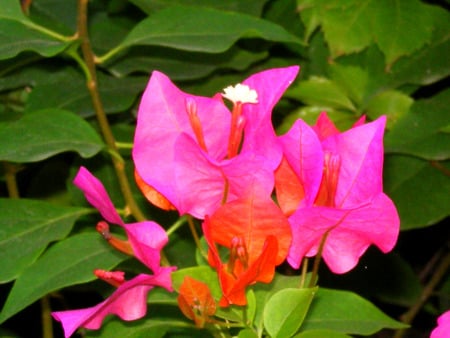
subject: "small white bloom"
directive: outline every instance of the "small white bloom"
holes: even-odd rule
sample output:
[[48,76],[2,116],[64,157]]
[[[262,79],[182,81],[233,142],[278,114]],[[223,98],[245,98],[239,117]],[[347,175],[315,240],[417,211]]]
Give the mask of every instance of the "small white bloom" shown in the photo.
[[224,89],[224,93],[221,95],[235,104],[239,102],[243,104],[244,103],[258,103],[257,92],[249,87],[250,86],[244,85],[240,83],[234,86],[229,86]]

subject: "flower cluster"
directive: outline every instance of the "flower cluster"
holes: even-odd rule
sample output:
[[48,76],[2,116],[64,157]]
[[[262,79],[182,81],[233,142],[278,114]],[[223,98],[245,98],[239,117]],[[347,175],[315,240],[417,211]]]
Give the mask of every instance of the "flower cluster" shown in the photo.
[[[297,75],[299,68],[294,66],[263,71],[211,98],[192,95],[182,92],[162,73],[154,71],[143,95],[138,113],[133,152],[136,182],[151,203],[166,210],[176,210],[182,215],[186,214],[201,220],[203,235],[208,247],[207,262],[216,270],[222,293],[217,305],[222,307],[247,305],[246,289],[255,282],[271,283],[276,266],[286,262],[296,270],[305,257],[321,255],[333,273],[344,273],[354,268],[365,251],[372,243],[387,253],[395,245],[399,230],[399,218],[394,204],[382,191],[384,116],[366,124],[363,117],[349,130],[340,133],[324,112],[313,127],[298,119],[284,136],[276,136],[271,120],[273,108]],[[123,227],[128,236],[128,251],[152,270],[154,275],[140,275],[127,282],[120,276],[104,272],[98,275],[108,281],[113,280],[119,287],[108,300],[91,309],[53,313],[54,317],[63,322],[67,337],[79,326],[97,329],[105,315],[111,313],[127,320],[143,317],[145,310],[145,296],[151,288],[159,285],[171,291],[170,274],[173,268],[160,266],[160,252],[168,237],[160,226],[152,222],[125,224],[115,211],[101,183],[82,168],[75,181],[90,203],[98,209],[106,221]],[[216,305],[205,284],[186,277],[177,297],[182,312],[200,327],[215,313]],[[111,237],[105,223],[101,223],[103,236],[119,250],[127,252],[127,245]],[[231,110],[223,99],[231,101]]]

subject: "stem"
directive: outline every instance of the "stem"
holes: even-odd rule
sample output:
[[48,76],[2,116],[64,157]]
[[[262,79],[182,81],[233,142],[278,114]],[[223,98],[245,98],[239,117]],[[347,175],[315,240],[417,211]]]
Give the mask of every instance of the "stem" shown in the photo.
[[204,253],[200,243],[200,241],[193,219],[193,217],[189,215],[187,215],[187,219],[189,227],[195,243],[200,252],[203,257],[206,257],[206,254]]
[[[432,294],[437,285],[441,282],[442,278],[445,276],[447,271],[450,266],[450,253],[447,253],[442,260],[441,260],[428,283],[424,288],[419,298],[415,304],[406,312],[401,316],[401,321],[407,324],[411,324],[415,317],[426,302]],[[399,338],[403,337],[407,330],[405,329],[401,329],[396,332],[394,338]]]
[[317,282],[318,271],[320,264],[321,259],[324,246],[327,238],[331,230],[331,229],[324,234],[319,245],[318,253],[317,254],[314,260],[312,273],[308,288],[311,288],[315,286]]
[[181,217],[167,230],[166,231],[167,235],[169,236],[173,233],[179,228],[187,221],[187,217],[183,217],[185,216]]
[[81,42],[81,50],[87,73],[87,85],[100,128],[102,134],[110,153],[116,154],[111,157],[123,196],[130,211],[136,220],[141,221],[145,220],[145,216],[138,206],[132,194],[129,182],[125,170],[124,162],[119,155],[115,140],[105,113],[98,89],[97,84],[97,77],[94,56],[89,39],[87,27],[87,8],[88,0],[78,0],[77,32]]
[[302,266],[302,270],[300,283],[299,287],[301,288],[305,288],[304,287],[306,280],[308,266],[308,262],[309,262],[308,258],[304,258],[303,261]]
[[12,164],[7,162],[3,162],[4,168],[5,174],[4,172],[6,184],[9,197],[15,199],[20,198],[20,196],[16,178],[17,168],[16,166]]
[[42,337],[45,338],[53,338],[53,329],[52,325],[51,308],[48,294],[40,299],[41,308],[42,314],[41,312],[42,326]]

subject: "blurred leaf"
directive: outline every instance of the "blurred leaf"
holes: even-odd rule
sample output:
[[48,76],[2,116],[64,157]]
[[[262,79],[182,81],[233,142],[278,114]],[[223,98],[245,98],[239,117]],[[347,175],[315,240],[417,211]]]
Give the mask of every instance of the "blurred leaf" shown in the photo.
[[209,0],[139,0],[129,0],[148,14],[152,14],[154,11],[175,5],[188,5],[211,8],[219,10],[245,13],[250,15],[259,16],[260,15],[267,0],[246,0],[245,2],[241,0],[229,0],[225,1]]
[[13,57],[24,51],[33,51],[47,57],[55,55],[61,52],[70,45],[69,38],[65,38],[34,23],[25,16],[21,10],[19,1],[13,0],[2,0],[2,4],[0,7],[0,60]]
[[385,328],[397,329],[406,327],[408,326],[389,317],[382,312],[371,303],[363,298],[352,292],[320,288],[317,293],[303,324],[302,330],[325,329],[350,334],[369,335]]
[[[397,155],[387,155],[385,161],[384,175],[385,191],[394,202],[400,215],[401,230],[406,230],[428,226],[432,225],[450,215],[449,193],[450,189],[450,181],[448,176],[441,170],[433,166],[432,163],[413,157]],[[439,162],[438,164],[443,166],[444,170],[450,171],[449,162]]]
[[114,53],[134,45],[153,45],[169,47],[182,50],[210,53],[220,53],[225,51],[241,38],[262,38],[269,41],[292,43],[301,43],[298,39],[279,26],[268,21],[243,14],[231,12],[225,12],[209,8],[182,6],[173,6],[157,12],[140,22],[116,48]]
[[[86,87],[85,80],[81,77],[72,77],[70,72],[64,77],[57,83],[53,82],[37,85],[30,93],[26,108],[27,112],[51,107],[73,111],[84,117],[95,115],[91,97]],[[136,99],[137,95],[144,90],[147,81],[147,77],[129,77],[120,79],[118,78],[99,74],[98,78],[99,90],[106,113],[115,113],[124,111],[130,108]]]
[[323,330],[317,329],[319,330],[310,330],[302,332],[294,336],[294,338],[322,338],[326,337],[327,338],[351,338],[351,336],[346,335],[346,334],[334,331],[328,330]]
[[392,67],[390,75],[390,84],[395,87],[407,83],[426,85],[434,83],[450,75],[450,64],[448,54],[442,52],[450,50],[450,12],[437,6],[434,6],[429,8],[433,12],[434,26],[431,42],[415,53],[407,57],[399,59]]
[[400,119],[407,114],[410,108],[414,101],[412,98],[399,91],[393,90],[389,90],[383,91],[372,97],[368,103],[366,108],[367,114],[373,121],[382,115],[387,115],[387,129],[391,129],[397,122]]
[[103,143],[98,135],[87,122],[73,113],[57,109],[48,109],[26,114],[19,120],[0,122],[0,159],[13,162],[33,162],[43,160],[56,154],[68,151],[75,151],[84,157],[89,157],[98,153],[104,147]]
[[100,235],[96,232],[90,232],[73,236],[59,242],[53,246],[47,251],[35,262],[30,266],[17,278],[0,315],[0,322],[2,322],[26,307],[43,296],[53,291],[69,286],[84,283],[96,279],[93,270],[98,268],[108,270],[112,268],[122,261],[126,257],[118,253],[105,244]]
[[295,288],[285,288],[270,297],[264,308],[264,326],[268,333],[273,337],[279,337],[284,338],[291,337],[301,326],[316,292],[317,292],[317,288],[307,288],[303,289]]
[[[158,320],[150,318],[147,318],[136,321],[127,322],[113,317],[111,320],[105,320],[105,324],[101,326],[101,330],[86,330],[84,337],[89,338],[106,338],[110,337],[131,338],[140,338],[144,337],[159,338],[163,337],[170,328],[181,322],[167,318],[164,320]],[[185,321],[180,323],[186,325]]]
[[0,283],[5,283],[15,278],[28,266],[34,262],[37,258],[45,249],[47,245],[53,241],[61,239],[68,235],[73,226],[74,222],[81,216],[90,212],[90,209],[64,207],[44,202],[34,200],[18,199],[3,199],[0,199],[0,224],[2,225],[0,233],[0,248],[2,267],[0,270]]
[[129,53],[113,62],[107,69],[117,76],[122,77],[134,72],[141,72],[148,74],[153,70],[158,70],[166,74],[173,80],[191,80],[209,75],[216,70],[221,69],[231,69],[241,71],[247,68],[252,64],[262,60],[268,56],[268,52],[251,52],[234,47],[224,53],[216,54],[192,53],[166,48],[141,48],[132,48]]
[[450,89],[447,89],[429,99],[421,100],[416,101],[412,106],[410,112],[401,117],[386,136],[385,140],[386,152],[391,153],[399,153],[408,154],[431,160],[444,160],[450,158],[450,134],[441,131],[441,128],[450,125],[450,115],[448,111],[450,106]]
[[433,25],[430,7],[418,0],[410,0],[406,1],[400,0],[378,0],[370,13],[371,25],[376,42],[386,57],[386,64],[390,65],[400,57],[405,55],[409,55],[423,46],[430,41]]
[[369,76],[366,70],[360,67],[352,66],[346,66],[335,63],[330,65],[329,71],[331,79],[342,89],[346,92],[347,96],[354,102],[360,106],[366,94],[366,91],[368,79]]
[[244,329],[240,331],[237,337],[238,338],[258,338],[258,335],[251,329]]
[[62,33],[64,34],[71,35],[75,33],[76,29],[76,20],[77,0],[67,0],[63,1],[57,0],[38,0],[31,2],[30,15],[30,19],[43,26]]
[[293,86],[286,92],[285,97],[292,98],[303,102],[309,105],[314,106],[347,109],[351,111],[356,111],[355,107],[343,89],[334,82],[326,78],[320,77],[312,77],[308,80],[300,82]]

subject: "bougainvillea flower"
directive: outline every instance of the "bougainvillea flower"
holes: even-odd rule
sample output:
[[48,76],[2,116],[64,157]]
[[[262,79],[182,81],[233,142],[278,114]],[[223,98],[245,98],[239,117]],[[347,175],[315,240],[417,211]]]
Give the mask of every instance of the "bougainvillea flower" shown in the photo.
[[[286,258],[291,242],[291,232],[289,223],[284,215],[269,196],[262,195],[258,189],[253,189],[242,197],[226,204],[221,207],[210,217],[206,216],[203,225],[204,236],[208,244],[208,260],[210,265],[217,270],[222,292],[222,297],[219,303],[220,306],[239,305],[246,305],[245,291],[248,286],[257,282],[269,283],[273,278],[276,266],[282,263]],[[218,245],[229,249],[229,257],[227,262],[223,263],[218,250]]]
[[276,174],[277,197],[281,207],[286,214],[291,215],[289,219],[292,229],[292,244],[287,260],[293,268],[298,268],[303,257],[316,255],[321,242],[326,235],[326,240],[322,255],[329,268],[336,273],[344,273],[352,269],[369,246],[373,243],[384,252],[390,251],[396,243],[399,231],[399,217],[393,202],[383,193],[382,182],[383,152],[383,136],[386,117],[382,117],[366,125],[362,119],[348,131],[340,133],[326,116],[321,116],[318,123],[312,128],[300,120],[296,122],[288,133],[280,138],[284,151],[284,159]]
[[[134,143],[133,156],[138,184],[152,203],[167,209],[173,206],[182,214],[188,213],[202,220],[206,214],[211,214],[225,201],[231,201],[239,196],[255,181],[264,186],[267,193],[273,189],[273,171],[278,165],[281,159],[281,149],[271,123],[271,111],[283,93],[298,74],[298,66],[285,68],[268,70],[254,75],[235,87],[227,88],[224,94],[218,94],[211,98],[190,95],[181,91],[162,73],[154,71],[142,98],[139,109]],[[233,107],[231,113],[222,100],[222,96],[232,101]]]
[[216,311],[216,303],[207,284],[199,281],[189,276],[185,276],[179,290],[179,295],[177,299],[179,307],[184,315],[189,319],[194,320],[195,324],[198,328],[204,327],[205,323],[210,321],[210,317],[214,315]]
[[437,321],[438,325],[431,333],[430,338],[446,338],[449,336],[450,330],[450,310],[438,317]]
[[54,312],[52,314],[54,318],[62,323],[66,338],[71,336],[74,331],[81,326],[90,329],[98,329],[106,315],[115,314],[125,320],[134,320],[142,317],[146,314],[147,296],[148,292],[155,286],[160,286],[172,292],[171,272],[176,268],[172,267],[160,267],[161,250],[168,240],[165,230],[155,222],[148,221],[125,224],[117,212],[102,183],[82,166],[74,179],[74,184],[82,190],[89,203],[96,207],[106,221],[123,227],[128,237],[128,241],[121,240],[112,236],[109,232],[109,225],[104,221],[98,222],[97,229],[116,248],[126,253],[133,255],[153,271],[155,275],[141,274],[126,282],[123,272],[107,272],[99,269],[94,272],[98,277],[117,287],[116,291],[103,302],[93,307],[84,309]]
[[155,272],[159,269],[160,263],[160,253],[162,249],[168,242],[168,237],[164,229],[156,223],[151,221],[147,221],[125,224],[117,212],[111,200],[102,183],[85,168],[81,166],[73,182],[84,194],[89,203],[96,208],[107,222],[118,225],[124,228],[131,246],[133,255],[153,271]]
[[113,294],[100,304],[89,308],[74,310],[54,312],[51,314],[54,318],[62,323],[64,332],[66,338],[70,337],[79,327],[84,327],[88,329],[99,329],[105,317],[110,314],[114,314],[127,321],[135,320],[145,316],[147,307],[147,293],[156,286],[163,287],[172,292],[171,281],[171,276],[172,268],[162,268],[154,275],[140,274],[128,281],[124,282],[117,288]]

